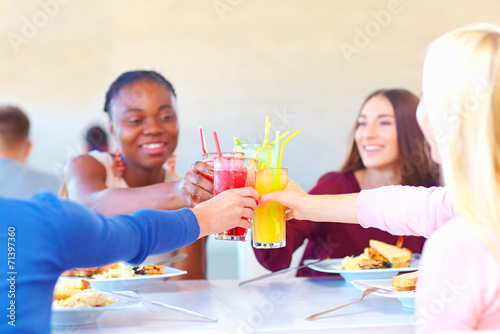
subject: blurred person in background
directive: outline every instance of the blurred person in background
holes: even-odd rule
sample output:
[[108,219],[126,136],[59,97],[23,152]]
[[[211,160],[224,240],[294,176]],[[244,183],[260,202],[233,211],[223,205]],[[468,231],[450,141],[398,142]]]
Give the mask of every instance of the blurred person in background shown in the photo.
[[33,143],[29,138],[30,122],[26,114],[19,108],[12,106],[0,106],[0,196],[22,199],[28,198],[36,192],[42,190],[46,190],[57,193],[59,187],[61,182],[57,176],[47,173],[35,170],[27,166],[27,160],[33,148]]
[[85,137],[86,142],[87,146],[87,152],[93,151],[95,150],[101,152],[108,152],[109,147],[107,135],[104,129],[99,126],[91,126],[87,131]]
[[[346,160],[339,172],[330,172],[322,176],[309,194],[336,194],[357,193],[364,189],[370,189],[388,185],[436,186],[440,184],[439,167],[431,159],[428,145],[417,123],[415,114],[419,101],[418,97],[406,89],[382,89],[372,93],[364,101],[351,134],[351,148]],[[286,247],[277,249],[253,249],[258,261],[266,268],[273,271],[281,270],[290,266],[293,253],[308,239],[302,261],[309,259],[340,258],[361,254],[368,245],[371,238],[395,245],[399,237],[375,228],[365,229],[358,225],[344,224],[327,224],[310,221],[288,220],[286,227]],[[409,236],[404,238],[404,246],[416,253],[421,253],[425,237]],[[327,276],[332,274],[315,271],[309,268],[304,268],[297,271],[297,276]]]

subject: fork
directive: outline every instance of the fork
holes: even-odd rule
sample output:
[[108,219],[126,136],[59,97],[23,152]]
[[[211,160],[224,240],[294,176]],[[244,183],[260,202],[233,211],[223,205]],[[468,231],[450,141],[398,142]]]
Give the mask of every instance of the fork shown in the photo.
[[363,301],[368,295],[376,291],[381,290],[381,288],[371,287],[364,291],[360,299],[355,301],[329,309],[326,310],[312,315],[306,318],[305,320],[312,320],[315,318],[319,316],[333,311],[356,303]]
[[155,305],[174,310],[201,318],[214,322],[218,322],[218,319],[213,317],[209,316],[193,311],[172,305],[156,301],[145,299],[141,296],[137,295],[137,296],[119,293],[117,292],[106,290],[102,290],[102,289],[99,291],[105,292],[116,295],[130,298],[142,301],[143,302]]
[[307,267],[311,265],[316,264],[325,260],[327,260],[330,258],[325,258],[323,259],[317,260],[310,263],[294,267],[286,268],[273,272],[269,273],[250,279],[243,281],[239,282],[239,286],[241,286],[245,284],[259,280],[273,276],[291,271],[301,269]]

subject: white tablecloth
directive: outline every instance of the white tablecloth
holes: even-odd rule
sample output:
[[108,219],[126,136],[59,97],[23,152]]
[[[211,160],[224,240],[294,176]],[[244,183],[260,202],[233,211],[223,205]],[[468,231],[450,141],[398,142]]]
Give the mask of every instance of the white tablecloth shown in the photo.
[[98,322],[90,325],[53,327],[53,333],[153,333],[157,332],[182,333],[305,333],[368,333],[401,334],[414,332],[414,309],[403,308],[398,300],[374,295],[368,296],[364,301],[335,311],[324,318],[312,321],[305,321],[306,317],[314,313],[359,299],[363,293],[340,278],[281,278],[277,276],[241,286],[234,280],[218,280],[214,281],[196,280],[166,281],[143,286],[140,292],[143,298],[162,302],[184,308],[217,318],[219,322],[210,322],[190,315],[148,304],[135,308],[105,312]]

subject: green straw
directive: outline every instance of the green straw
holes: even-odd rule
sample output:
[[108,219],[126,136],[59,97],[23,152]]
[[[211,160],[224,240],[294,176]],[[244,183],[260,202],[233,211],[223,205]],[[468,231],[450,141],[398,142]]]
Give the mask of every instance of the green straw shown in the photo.
[[[280,140],[280,132],[276,131],[273,155],[272,158],[273,186],[273,190],[278,189],[279,181],[279,169],[277,169],[278,165],[279,146]],[[272,223],[271,225],[270,223],[271,229],[270,233],[273,235],[277,234],[276,233],[275,218],[275,204],[271,202],[271,206],[270,219]]]
[[[291,132],[288,131],[286,132],[278,138],[280,139],[278,140],[281,140],[287,135]],[[275,141],[273,141],[269,144],[272,145],[276,144],[275,143]]]
[[[268,204],[271,205],[270,219],[272,223],[270,225],[270,234],[272,235],[276,235],[277,225],[275,221],[275,213],[276,203],[272,202]],[[273,175],[273,186],[272,190],[277,192],[280,181],[280,169],[274,168],[272,169]]]
[[272,157],[272,161],[271,166],[273,168],[277,168],[278,166],[278,160],[279,152],[280,146],[279,148],[280,138],[280,132],[278,131],[276,131],[274,149]]

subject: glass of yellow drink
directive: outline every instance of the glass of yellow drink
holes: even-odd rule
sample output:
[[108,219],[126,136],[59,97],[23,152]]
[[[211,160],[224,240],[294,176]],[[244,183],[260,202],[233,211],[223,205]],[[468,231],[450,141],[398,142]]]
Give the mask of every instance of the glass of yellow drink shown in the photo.
[[[252,229],[253,245],[254,248],[280,248],[286,246],[286,230],[285,207],[275,202],[270,202],[262,207],[258,207],[255,211],[256,215],[254,219],[254,224]],[[256,175],[256,183],[255,188],[260,195],[276,191],[281,191],[285,189],[288,181],[288,168],[265,168],[263,169],[258,169]]]

